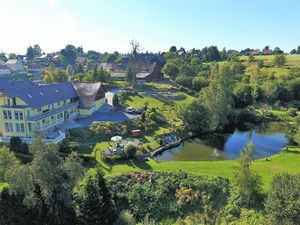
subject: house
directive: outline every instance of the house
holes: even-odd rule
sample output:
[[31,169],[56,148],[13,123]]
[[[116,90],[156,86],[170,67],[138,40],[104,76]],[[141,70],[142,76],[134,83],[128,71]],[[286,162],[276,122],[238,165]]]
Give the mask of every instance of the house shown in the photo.
[[9,60],[6,62],[6,66],[9,67],[9,68],[14,75],[17,74],[21,74],[25,73],[24,68],[21,62],[17,60],[11,60],[13,59]]
[[42,66],[39,64],[29,64],[27,68],[27,72],[33,75],[38,75],[36,76],[42,75],[44,74],[44,70],[43,66]]
[[41,85],[37,85],[31,82],[26,82],[18,83],[5,81],[0,79],[0,142],[9,143],[11,136],[19,136],[24,142],[31,143],[36,135],[41,135],[46,143],[58,143],[65,138],[65,130],[64,126],[68,120],[72,120],[81,116],[88,116],[100,108],[105,101],[105,90],[101,83],[89,84],[73,83],[69,82]]
[[73,85],[78,95],[79,99],[79,103],[78,108],[80,117],[89,116],[100,109],[101,107],[105,102],[105,93],[106,91],[104,87],[101,82],[93,83],[78,83],[74,82]]
[[261,53],[262,52],[258,49],[252,51],[251,50],[250,55],[260,55]]
[[77,56],[76,61],[77,62],[80,64],[84,64],[86,62],[87,58],[88,57],[81,56]]
[[12,72],[11,71],[5,64],[3,65],[0,64],[0,76],[4,77],[3,76],[11,75]]
[[[161,71],[162,67],[160,62],[158,61],[153,61],[155,62],[145,63],[137,63],[135,67],[137,81],[144,82],[150,82],[157,81],[163,78],[163,75]],[[125,65],[121,63],[113,63],[102,67],[109,70],[112,78],[124,80],[126,75],[126,71],[129,65]]]
[[273,54],[273,51],[271,49],[267,49],[263,51],[264,56],[265,55],[269,55]]

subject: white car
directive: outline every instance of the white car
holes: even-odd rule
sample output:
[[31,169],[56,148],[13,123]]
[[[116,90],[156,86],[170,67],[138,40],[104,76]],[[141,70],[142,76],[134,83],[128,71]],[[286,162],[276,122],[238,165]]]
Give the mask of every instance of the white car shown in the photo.
[[131,114],[135,112],[135,109],[131,107],[129,107],[124,111]]

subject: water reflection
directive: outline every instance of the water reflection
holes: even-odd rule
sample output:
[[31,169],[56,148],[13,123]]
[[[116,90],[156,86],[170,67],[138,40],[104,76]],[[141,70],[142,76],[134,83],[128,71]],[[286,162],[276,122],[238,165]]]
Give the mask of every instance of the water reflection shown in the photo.
[[201,160],[214,160],[235,159],[239,157],[241,150],[245,147],[248,142],[252,141],[255,146],[254,157],[259,158],[267,157],[278,153],[282,147],[284,147],[287,143],[286,133],[288,128],[286,124],[280,123],[270,123],[248,131],[240,131],[236,129],[233,133],[221,134],[211,134],[185,141],[179,146],[166,151],[156,158],[161,161],[176,160],[186,160],[190,161]]

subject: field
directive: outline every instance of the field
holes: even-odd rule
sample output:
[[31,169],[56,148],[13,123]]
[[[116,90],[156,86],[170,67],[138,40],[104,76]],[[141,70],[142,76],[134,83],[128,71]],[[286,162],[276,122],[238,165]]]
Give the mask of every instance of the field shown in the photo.
[[[279,68],[274,66],[273,62],[272,62],[275,56],[273,55],[257,55],[259,56],[255,56],[255,60],[263,60],[264,62],[264,67],[260,69],[262,73],[262,74],[266,74],[268,75],[273,74],[276,76],[281,77],[287,75],[291,72],[300,70],[300,55],[286,55],[286,62],[285,66]],[[241,56],[240,59],[245,62],[244,63],[247,67],[247,73],[250,73],[250,70],[254,68],[256,64],[256,62],[250,62],[252,63],[247,62],[248,58],[248,56]]]
[[[151,160],[147,162],[143,162],[132,160],[133,161],[128,161],[114,165],[111,165],[100,162],[101,167],[102,166],[103,170],[107,176],[116,175],[128,172],[144,170],[162,172],[180,171],[202,175],[224,176],[230,178],[234,177],[234,169],[238,164],[238,160],[214,161],[179,161],[157,162]],[[278,154],[267,159],[261,159],[253,161],[253,166],[255,170],[262,178],[264,188],[267,189],[270,185],[273,175],[281,172],[300,173],[300,148],[292,147],[288,147],[288,150],[284,149]]]

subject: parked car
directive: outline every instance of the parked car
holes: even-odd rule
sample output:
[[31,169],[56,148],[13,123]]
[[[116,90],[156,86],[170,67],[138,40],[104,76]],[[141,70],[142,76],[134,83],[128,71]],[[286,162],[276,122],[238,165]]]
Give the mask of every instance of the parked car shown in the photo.
[[136,109],[135,112],[137,114],[141,114],[145,111],[142,109]]
[[135,109],[131,107],[129,107],[124,111],[127,113],[131,114],[135,113]]

